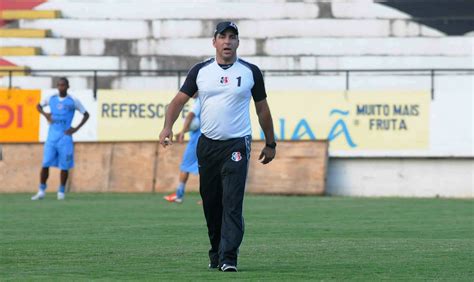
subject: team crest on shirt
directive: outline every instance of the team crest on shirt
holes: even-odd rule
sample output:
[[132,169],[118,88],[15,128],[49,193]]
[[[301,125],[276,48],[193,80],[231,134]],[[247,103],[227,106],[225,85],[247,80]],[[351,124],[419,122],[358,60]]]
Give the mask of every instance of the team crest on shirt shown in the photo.
[[57,105],[57,109],[60,110],[61,110],[65,107],[64,106],[62,103],[58,103]]
[[237,162],[241,160],[242,158],[242,156],[240,152],[233,152],[231,158],[233,161]]
[[225,85],[229,83],[229,78],[225,76],[223,77],[221,77],[220,82],[221,84]]

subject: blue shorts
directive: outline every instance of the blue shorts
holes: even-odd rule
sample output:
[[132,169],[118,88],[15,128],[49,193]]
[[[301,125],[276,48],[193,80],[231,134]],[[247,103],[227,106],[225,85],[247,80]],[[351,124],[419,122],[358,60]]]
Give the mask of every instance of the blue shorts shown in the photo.
[[190,139],[188,143],[184,152],[180,168],[181,171],[196,174],[200,173],[199,172],[198,163],[196,150],[198,141],[201,134],[200,130],[198,130],[190,132]]
[[59,140],[55,141],[46,141],[44,148],[43,160],[42,167],[57,167],[62,170],[68,170],[74,167],[74,146],[72,136],[68,135],[63,135]]

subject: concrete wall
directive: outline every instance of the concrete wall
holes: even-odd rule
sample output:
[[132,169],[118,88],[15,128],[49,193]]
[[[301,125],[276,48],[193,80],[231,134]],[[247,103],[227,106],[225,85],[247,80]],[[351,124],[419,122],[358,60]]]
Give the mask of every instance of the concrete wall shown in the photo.
[[[473,74],[464,74],[441,73],[435,77],[433,98],[430,103],[429,138],[429,147],[413,150],[363,150],[339,151],[330,149],[330,157],[381,157],[385,156],[396,157],[474,157],[474,96],[474,78]],[[395,74],[387,75],[379,73],[363,73],[351,74],[349,81],[351,90],[371,91],[377,89],[383,96],[385,91],[418,91],[422,90],[429,91],[431,86],[431,80],[429,74],[425,72],[425,75]],[[266,76],[265,81],[271,108],[273,92],[278,91],[294,92],[299,91],[314,91],[316,96],[318,91],[333,90],[340,91],[346,88],[346,78],[344,74],[339,75],[299,76]],[[70,77],[71,87],[70,92],[79,98],[91,114],[91,120],[79,131],[75,137],[77,141],[96,141],[97,115],[97,101],[93,99],[93,90],[81,90],[81,84],[85,85],[91,82],[78,78]],[[176,77],[134,77],[111,79],[109,83],[112,89],[147,90],[153,89],[157,91],[176,89],[179,81]],[[47,129],[46,119],[41,118],[41,140],[45,140]],[[49,90],[45,87],[43,91],[43,95],[54,93],[54,89]],[[289,94],[287,103],[291,107],[292,99]],[[76,115],[77,120],[72,124],[78,124],[81,115]],[[38,83],[48,83],[38,78]],[[27,80],[23,80],[24,85],[28,87]],[[291,109],[296,113],[298,109]],[[250,109],[254,113],[252,105]]]
[[[68,186],[69,191],[78,192],[167,192],[174,191],[178,183],[179,167],[185,144],[175,144],[165,149],[153,142],[121,143],[76,143],[75,154],[76,167],[71,170]],[[310,142],[279,142],[278,151],[275,161],[265,166],[258,162],[258,157],[264,145],[260,140],[252,143],[252,151],[247,184],[247,191],[251,193],[268,194],[289,194],[322,195],[325,191],[327,156],[328,143],[324,141]],[[2,144],[2,157],[0,164],[0,193],[27,192],[37,191],[43,148],[42,144]],[[51,191],[55,191],[58,186],[59,172],[53,167],[50,171],[50,178],[48,182]],[[191,175],[188,185],[189,191],[197,191],[198,186],[198,176]]]
[[327,195],[386,197],[439,197],[474,198],[474,159],[469,158],[381,158],[330,158],[328,168]]

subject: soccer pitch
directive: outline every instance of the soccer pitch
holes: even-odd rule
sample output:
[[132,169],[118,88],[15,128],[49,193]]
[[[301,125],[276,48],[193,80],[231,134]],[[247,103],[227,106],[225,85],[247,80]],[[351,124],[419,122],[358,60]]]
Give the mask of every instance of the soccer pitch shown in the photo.
[[207,269],[207,251],[209,246],[202,207],[197,204],[198,194],[188,194],[183,205],[171,204],[164,201],[161,194],[68,194],[66,201],[57,201],[51,192],[45,200],[32,202],[27,194],[0,194],[0,280],[222,280],[226,279],[249,280],[457,280],[472,281],[474,274],[474,200],[424,199],[315,197],[256,196],[246,195],[244,210],[246,232],[240,251],[238,273],[225,273]]

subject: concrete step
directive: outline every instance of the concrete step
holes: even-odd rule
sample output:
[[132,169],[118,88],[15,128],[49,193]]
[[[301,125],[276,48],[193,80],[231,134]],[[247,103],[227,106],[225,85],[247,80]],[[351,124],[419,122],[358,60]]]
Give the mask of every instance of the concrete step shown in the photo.
[[32,47],[0,47],[0,56],[33,56],[40,55],[40,48]]
[[[471,56],[241,56],[246,60],[257,65],[263,70],[301,70],[332,69],[337,70],[358,69],[459,69],[474,68],[474,61]],[[186,71],[195,64],[208,57],[172,56],[131,56],[127,57],[105,56],[3,56],[9,61],[17,65],[22,65],[34,70],[58,70],[66,75],[73,73],[80,76],[89,76],[95,70],[162,70],[181,70]],[[117,72],[98,72],[99,76],[114,75]],[[84,70],[81,72],[75,72],[71,70]],[[69,69],[72,72],[64,72]],[[56,71],[50,73],[58,73]]]
[[326,38],[322,39],[318,38],[293,38],[269,39],[265,41],[262,53],[269,56],[290,55],[317,55],[346,56],[350,55],[354,56],[373,55],[398,56],[412,56],[416,55],[425,56],[472,56],[474,45],[474,38],[468,37],[450,37],[430,38],[418,37],[416,38]]
[[[474,61],[471,56],[242,56],[243,59],[248,61],[257,65],[263,70],[304,70],[327,69],[425,69],[434,68],[457,69],[474,68]],[[170,57],[158,56],[139,57],[140,65],[140,69],[165,69],[186,70],[196,63],[205,59],[207,57],[186,57],[174,56]]]
[[[244,56],[375,56],[472,56],[474,48],[474,37],[450,37],[437,38],[425,37],[407,38],[409,37],[367,38],[352,37],[348,38],[279,38],[262,40],[250,39],[241,39],[238,54]],[[154,39],[128,40],[80,39],[57,39],[45,38],[39,39],[17,38],[5,38],[0,41],[0,47],[12,47],[16,46],[31,47],[40,47],[44,55],[72,55],[123,56],[190,56],[194,57],[215,56],[215,51],[209,38]]]
[[411,18],[411,16],[398,10],[391,8],[381,4],[375,3],[371,0],[363,0],[361,1],[353,0],[351,1],[331,1],[331,6],[330,10],[332,16],[336,18],[367,19],[381,18],[382,19],[406,19]]
[[48,36],[48,30],[40,29],[18,29],[14,28],[16,29],[0,29],[0,38],[43,38]]
[[[0,47],[29,47],[34,46],[41,49],[43,55],[51,55],[60,56],[69,54],[73,52],[75,48],[74,44],[68,43],[66,39],[50,38],[32,39],[34,38],[2,38],[0,41]],[[68,50],[67,46],[69,46],[71,50]]]
[[51,0],[40,5],[37,9],[56,10],[61,10],[66,18],[101,19],[105,18],[114,19],[199,19],[205,18],[214,19],[236,19],[249,18],[253,19],[280,18],[312,18],[323,17],[376,19],[374,18],[393,19],[405,19],[411,16],[398,10],[376,3],[372,0],[328,1],[283,1],[275,0],[267,1],[263,0],[257,1],[214,1],[210,0],[202,1],[177,0],[173,1],[164,0],[148,0],[146,5],[137,5],[135,0],[123,0],[114,2],[114,10],[110,9],[110,2],[105,0],[89,1],[65,1]]
[[265,20],[243,21],[237,21],[242,37],[259,38],[304,37],[302,38],[319,37],[401,37],[414,37],[433,36],[438,37],[444,34],[436,30],[414,22],[409,20],[401,19],[397,20],[379,19],[325,19],[306,19]]
[[[54,75],[92,75],[94,70],[113,70],[122,69],[120,59],[117,57],[102,57],[64,56],[56,57],[58,56],[4,56],[2,58],[16,65],[26,66],[31,69],[54,70],[43,74]],[[74,70],[76,71],[64,73],[64,70]],[[105,71],[102,75],[108,75]],[[86,69],[88,72],[84,72]]]
[[58,38],[90,38],[113,39],[137,39],[150,38],[153,36],[152,27],[147,21],[143,20],[87,20],[55,19],[51,20],[36,20],[32,21],[28,20],[24,20],[20,21],[20,27],[24,28],[47,29],[51,30],[51,36]]
[[[444,36],[441,32],[408,20],[364,19],[274,19],[270,20],[236,20],[242,38],[256,38],[261,39],[287,37],[383,37],[398,36],[402,37],[435,36]],[[122,39],[135,39],[154,38],[159,39],[172,38],[212,38],[215,26],[215,21],[209,19],[197,20],[97,20],[75,19],[57,19],[53,20],[22,20],[19,24],[21,28],[38,29],[50,29],[53,37],[62,38]]]
[[56,10],[1,10],[0,13],[0,19],[4,20],[8,20],[31,19],[52,19],[59,18],[61,14],[60,15],[60,11]]
[[319,14],[319,8],[316,3],[261,1],[241,1],[237,2],[219,1],[147,1],[143,4],[139,4],[135,1],[114,1],[112,10],[109,1],[49,1],[36,7],[36,9],[43,10],[60,10],[64,18],[69,18],[86,19],[90,20],[95,19],[124,19],[128,20],[141,19],[210,19],[218,20],[225,19],[260,19],[283,18],[317,18]]

